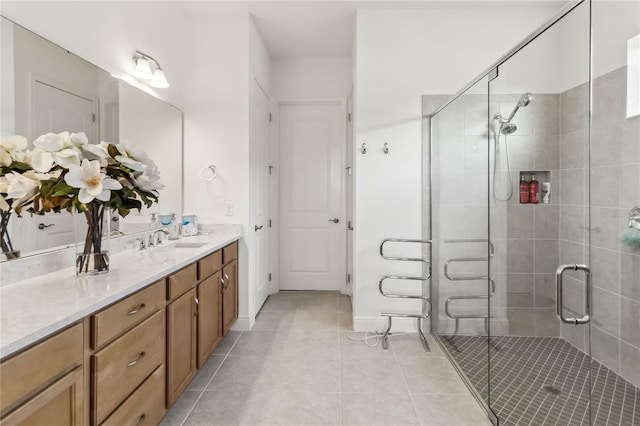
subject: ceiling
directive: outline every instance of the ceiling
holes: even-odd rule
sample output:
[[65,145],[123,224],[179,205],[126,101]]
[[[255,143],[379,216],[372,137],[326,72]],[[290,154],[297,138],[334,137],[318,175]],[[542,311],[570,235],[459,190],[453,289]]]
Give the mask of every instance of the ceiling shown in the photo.
[[245,10],[251,14],[258,30],[272,58],[311,57],[345,57],[350,55],[352,49],[355,30],[357,10],[366,9],[410,9],[447,8],[492,7],[561,6],[568,0],[538,0],[532,1],[510,0],[496,1],[474,0],[450,0],[446,1],[418,0],[411,1],[397,0],[385,0],[337,1],[333,0],[247,1],[227,0],[229,1],[197,1],[188,3],[189,13],[204,14],[218,14],[228,10]]

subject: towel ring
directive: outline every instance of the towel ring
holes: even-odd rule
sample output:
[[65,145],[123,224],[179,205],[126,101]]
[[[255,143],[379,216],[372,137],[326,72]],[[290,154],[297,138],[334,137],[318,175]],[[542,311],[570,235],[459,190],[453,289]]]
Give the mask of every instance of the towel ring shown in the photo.
[[199,178],[206,181],[210,181],[214,179],[217,175],[217,170],[215,165],[210,165],[202,168],[199,172]]

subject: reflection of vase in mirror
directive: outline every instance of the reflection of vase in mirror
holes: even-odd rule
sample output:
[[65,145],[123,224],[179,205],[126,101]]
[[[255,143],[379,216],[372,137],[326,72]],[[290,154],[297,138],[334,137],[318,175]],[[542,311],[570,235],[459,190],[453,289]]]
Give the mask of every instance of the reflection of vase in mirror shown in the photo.
[[[31,142],[40,135],[49,132],[85,132],[90,143],[104,141],[139,146],[156,158],[163,183],[174,185],[162,192],[162,202],[169,205],[154,207],[154,211],[172,211],[182,215],[182,116],[181,111],[140,90],[127,85],[100,68],[0,16],[0,29],[2,33],[0,70],[2,77],[0,112],[2,118],[0,132],[3,137],[16,134],[24,135]],[[71,214],[64,212],[35,217],[24,213],[21,218],[13,216],[7,227],[7,233],[11,238],[14,247],[20,247],[22,257],[75,245],[74,221]],[[147,210],[143,209],[139,216],[136,211],[125,220],[111,225],[115,236],[137,231],[132,222],[148,222]],[[156,151],[171,160],[170,167],[165,166],[167,160],[157,157]],[[120,97],[120,92],[128,95],[123,106]],[[125,120],[125,130],[121,125],[120,120]],[[7,259],[0,256],[0,262]]]

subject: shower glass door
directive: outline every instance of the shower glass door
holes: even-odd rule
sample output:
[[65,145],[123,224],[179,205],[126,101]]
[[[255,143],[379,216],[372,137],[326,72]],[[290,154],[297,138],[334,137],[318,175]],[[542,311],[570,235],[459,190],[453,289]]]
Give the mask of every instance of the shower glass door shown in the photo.
[[499,66],[497,76],[489,82],[490,192],[488,207],[490,220],[489,238],[496,251],[490,274],[499,295],[492,306],[493,315],[504,320],[492,322],[489,340],[489,404],[502,425],[593,425],[591,410],[591,292],[589,276],[590,242],[590,133],[589,125],[590,97],[590,17],[589,2],[584,2],[546,31]]

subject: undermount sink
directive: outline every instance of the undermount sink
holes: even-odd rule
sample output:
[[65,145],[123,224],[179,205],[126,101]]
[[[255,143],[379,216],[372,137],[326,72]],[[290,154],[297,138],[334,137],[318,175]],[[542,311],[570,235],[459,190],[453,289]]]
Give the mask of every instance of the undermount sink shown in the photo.
[[208,244],[209,243],[193,242],[178,242],[170,245],[176,248],[199,248],[204,246]]

